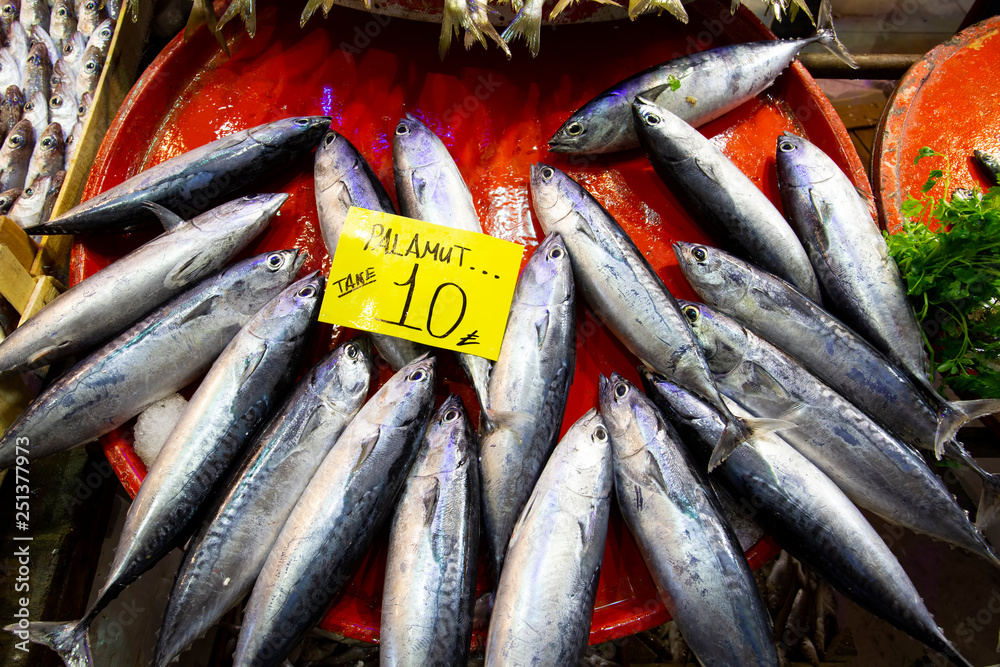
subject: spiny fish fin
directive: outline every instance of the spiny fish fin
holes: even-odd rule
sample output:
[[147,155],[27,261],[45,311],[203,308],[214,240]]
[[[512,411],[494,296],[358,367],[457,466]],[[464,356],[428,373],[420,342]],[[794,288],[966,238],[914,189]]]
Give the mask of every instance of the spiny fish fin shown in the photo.
[[837,37],[834,27],[832,16],[832,0],[822,0],[819,9],[816,23],[817,27],[816,37],[817,41],[851,68],[857,69],[858,65]]
[[165,232],[171,232],[183,225],[187,222],[183,218],[161,205],[154,202],[145,202],[142,206],[156,216],[164,228]]
[[437,478],[432,478],[433,482],[432,487],[425,492],[422,499],[423,515],[423,526],[429,526],[432,524],[440,496],[440,483]]
[[369,457],[380,439],[380,428],[376,428],[374,431],[365,436],[365,438],[358,443],[360,449],[358,457],[351,471],[356,472],[362,467]]
[[540,0],[533,0],[524,5],[513,20],[502,33],[501,37],[508,45],[519,36],[525,39],[532,57],[537,57],[540,47],[541,12],[532,11],[537,3],[539,11],[541,4]]
[[308,415],[303,421],[303,425],[297,437],[300,442],[305,442],[315,430],[323,424],[322,416],[320,409],[320,405],[318,404],[313,406]]
[[757,287],[751,287],[749,291],[753,298],[753,302],[759,305],[760,308],[768,312],[786,315],[789,313],[789,309],[783,304],[776,301],[771,293]]
[[743,418],[734,416],[727,425],[716,446],[713,450],[709,463],[708,470],[710,472],[723,462],[742,444],[749,444],[755,439],[768,433],[795,428],[795,423],[782,419],[758,418]]
[[[28,626],[28,638],[30,642],[48,647],[57,653],[68,667],[92,667],[93,663],[88,636],[89,623],[82,625],[80,620],[66,623],[42,622],[30,622]],[[5,630],[12,632],[20,629],[17,623],[5,626]]]
[[665,480],[662,475],[662,471],[656,459],[651,452],[646,449],[645,454],[646,472],[648,476],[659,488],[664,494],[668,494],[669,490]]
[[190,257],[181,264],[174,267],[164,278],[164,286],[171,288],[180,288],[185,286],[205,275],[210,269],[214,258],[208,253],[199,250],[196,254]]
[[300,17],[300,28],[304,28],[306,24],[315,12],[320,6],[323,0],[308,0],[304,8]]
[[244,369],[239,381],[241,385],[248,381],[259,366],[266,354],[268,349],[267,342],[261,344],[260,349],[252,356],[248,356],[244,361]]
[[58,353],[58,346],[52,345],[54,346],[47,346],[37,350],[30,355],[27,359],[28,364],[31,366],[41,363],[48,363],[48,358]]
[[216,303],[221,299],[225,300],[221,295],[215,295],[199,304],[193,309],[178,323],[178,327],[182,327],[200,317],[206,316],[214,312]]
[[[539,496],[544,494],[538,493],[537,483],[536,486],[522,510],[513,528],[505,553],[509,552],[511,548],[519,537],[524,525],[528,522],[535,511],[535,507]],[[497,573],[498,580],[500,573]]]
[[[810,22],[814,25],[816,24],[816,20],[807,4],[804,0],[791,0],[792,7],[804,12]],[[792,18],[794,21],[794,16]]]
[[935,438],[935,454],[939,460],[944,452],[946,443],[954,439],[960,429],[968,422],[979,417],[994,414],[1000,412],[1000,399],[982,399],[978,400],[958,401],[949,403],[947,409],[938,417],[938,426]]
[[443,61],[450,47],[452,37],[459,33],[459,29],[458,25],[454,24],[451,13],[448,9],[446,3],[442,18],[442,23],[439,41],[439,58]]
[[694,161],[697,167],[701,170],[703,174],[714,182],[720,185],[724,185],[723,179],[717,174],[713,166],[708,162],[696,157]]
[[534,326],[536,334],[536,345],[538,349],[541,349],[546,339],[547,332],[549,325],[550,316],[547,310],[535,321]]

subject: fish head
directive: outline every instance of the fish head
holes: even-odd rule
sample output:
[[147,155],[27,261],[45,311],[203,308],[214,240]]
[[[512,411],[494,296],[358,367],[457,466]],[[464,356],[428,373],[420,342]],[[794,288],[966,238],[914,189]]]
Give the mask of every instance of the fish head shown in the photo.
[[746,330],[733,320],[704,304],[678,300],[678,304],[703,352],[706,361],[713,373],[726,373],[734,369],[741,363],[749,342]]
[[368,395],[374,370],[374,362],[371,343],[367,337],[359,336],[338,346],[319,363],[310,373],[307,380],[313,387],[322,387],[316,393],[322,401],[335,410],[342,413],[350,413],[357,409]]
[[85,49],[84,55],[80,70],[80,77],[92,77],[99,76],[103,67],[104,55],[100,49],[96,46],[90,46]]
[[4,96],[4,104],[13,107],[18,107],[23,109],[25,103],[25,99],[22,91],[20,87],[16,85],[9,85],[5,91]]
[[407,173],[437,163],[442,160],[453,161],[446,147],[439,137],[422,122],[410,114],[406,114],[404,118],[399,121],[394,131],[393,144],[393,167],[399,173]]
[[805,187],[834,178],[838,168],[826,154],[813,144],[805,139],[789,132],[785,133],[777,138],[776,147],[776,158],[779,187]]
[[575,230],[575,225],[571,222],[573,211],[583,195],[583,188],[565,173],[554,167],[540,163],[531,165],[530,178],[530,191],[533,208],[545,233],[558,232],[564,237]]
[[251,129],[249,135],[260,144],[272,147],[280,147],[284,145],[308,145],[312,147],[318,144],[329,127],[332,119],[326,116],[304,116],[282,119]]
[[[548,142],[549,151],[555,153],[565,153],[588,154],[609,152],[620,149],[623,140],[628,134],[628,116],[622,117],[622,96],[618,93],[609,93],[596,98],[572,114],[556,132]],[[614,122],[620,118],[621,122]]]
[[682,273],[695,291],[704,301],[724,310],[726,310],[745,296],[749,288],[748,277],[743,263],[725,252],[706,245],[683,242],[674,242],[673,249]]
[[672,162],[683,162],[698,153],[703,137],[685,121],[671,112],[639,96],[632,105],[634,125],[641,144],[645,147],[650,144],[655,144],[657,159]]
[[205,231],[227,234],[236,230],[245,243],[255,236],[266,226],[289,197],[288,193],[263,193],[255,195],[249,195],[225,203],[197,216],[191,220],[191,224]]
[[64,144],[62,127],[59,123],[53,122],[48,125],[39,138],[35,150],[39,150],[50,156],[62,158],[64,148]]
[[110,19],[106,19],[101,22],[90,36],[87,43],[87,48],[96,47],[104,56],[107,52],[107,50],[114,33],[114,22]]
[[21,119],[8,134],[4,142],[2,152],[12,156],[30,156],[34,146],[34,130],[31,122],[27,119]]
[[69,0],[54,0],[50,16],[50,34],[54,37],[61,39],[65,36],[68,36],[75,32],[77,23],[73,5]]
[[32,94],[31,98],[26,100],[23,109],[24,113],[23,117],[31,121],[33,127],[47,127],[49,114],[48,103],[42,91],[37,91]]
[[77,109],[77,118],[82,121],[86,118],[88,112],[93,100],[93,95],[89,92],[85,92],[81,97]]
[[471,464],[477,464],[475,453],[471,446],[472,440],[470,425],[460,397],[452,393],[444,402],[432,417],[428,426],[421,455],[420,472],[427,476],[453,472]]
[[568,251],[560,235],[554,232],[549,234],[536,249],[517,282],[515,299],[520,303],[536,306],[545,306],[562,304],[572,301],[574,294],[574,286],[572,268]]
[[10,209],[16,200],[22,193],[22,189],[18,188],[12,188],[0,193],[0,214],[6,214]]
[[683,432],[695,431],[702,434],[706,441],[715,443],[725,428],[725,422],[715,408],[691,392],[648,369],[642,369],[643,381],[647,393],[661,410],[664,417]]
[[47,48],[43,42],[35,42],[29,49],[28,57],[26,62],[26,66],[32,68],[50,68],[51,64]]
[[388,428],[403,428],[418,420],[426,420],[429,408],[432,403],[435,386],[435,377],[436,358],[428,352],[408,364],[395,373],[369,402],[374,401],[372,416],[370,420]]
[[351,173],[361,169],[364,161],[357,149],[342,135],[334,130],[330,129],[325,134],[316,152],[315,165],[317,189],[326,189],[345,178]]
[[19,220],[36,220],[44,205],[51,178],[51,176],[45,175],[36,178],[33,183],[27,186],[14,203],[9,212],[12,219]]
[[599,384],[599,396],[601,411],[609,430],[616,459],[628,458],[642,451],[662,427],[662,419],[650,399],[631,383],[618,373],[613,373],[608,380],[601,376]]
[[250,316],[257,312],[274,296],[291,284],[308,255],[296,249],[286,249],[260,254],[231,267],[227,271],[236,271],[238,275],[232,288],[226,291],[225,298],[234,310]]
[[307,334],[318,310],[322,298],[325,278],[317,272],[313,272],[286,288],[261,309],[247,326],[248,331],[259,339],[271,341],[297,341]]
[[81,58],[85,51],[87,42],[83,34],[79,32],[74,32],[68,39],[64,41],[62,52],[62,58],[68,63],[77,62]]
[[86,32],[90,35],[99,23],[100,19],[100,7],[99,0],[83,0],[76,3],[76,11],[78,19],[78,25],[82,32]]
[[0,5],[0,20],[5,25],[11,25],[13,22],[18,20],[20,12],[20,4],[19,0],[4,0]]
[[562,457],[568,463],[560,468],[559,484],[560,488],[582,496],[603,498],[609,495],[613,484],[611,436],[603,417],[596,409],[592,408],[575,422],[568,430],[557,446],[557,450],[563,448]]

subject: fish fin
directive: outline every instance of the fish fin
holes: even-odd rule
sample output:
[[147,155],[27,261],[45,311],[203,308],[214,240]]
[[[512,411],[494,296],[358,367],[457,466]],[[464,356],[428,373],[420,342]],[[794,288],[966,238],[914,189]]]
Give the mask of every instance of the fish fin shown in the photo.
[[541,349],[545,341],[547,332],[549,325],[549,312],[546,310],[543,315],[538,318],[535,322],[536,342],[536,346]]
[[145,202],[142,206],[157,217],[166,232],[171,232],[186,223],[184,219],[161,205],[154,202]]
[[531,57],[537,57],[540,47],[540,37],[541,15],[527,11],[532,8],[532,3],[527,3],[518,13],[515,18],[500,36],[508,45],[519,36],[525,38]]
[[731,14],[735,14],[739,7],[742,3],[742,0],[732,0],[731,5]]
[[822,0],[818,11],[816,41],[853,69],[857,69],[858,65],[837,37],[832,18],[832,0]]
[[714,182],[720,185],[724,185],[723,180],[715,171],[711,164],[708,162],[696,157],[694,161],[696,165],[702,172],[706,176]]
[[[549,17],[550,21],[556,18],[560,14],[569,6],[576,0],[559,0],[550,12]],[[598,0],[601,2],[605,2],[607,0]]]
[[300,17],[300,28],[304,28],[306,24],[315,12],[321,6],[322,0],[308,0],[304,8]]
[[447,53],[450,48],[452,37],[459,33],[459,27],[453,23],[451,12],[447,8],[447,4],[442,16],[442,23],[439,41],[439,58],[443,61]]
[[185,40],[190,39],[198,28],[204,24],[213,35],[228,58],[230,55],[228,45],[221,33],[220,28],[213,4],[211,0],[195,0],[184,31],[184,36]]
[[[665,480],[662,475],[662,471],[653,454],[645,449],[646,459],[646,472],[649,477],[659,488],[663,494],[668,495],[669,489]],[[640,510],[642,504],[641,497],[641,492],[637,491],[637,505]]]
[[957,401],[949,403],[947,408],[938,418],[938,426],[935,438],[935,455],[939,460],[944,452],[946,443],[954,439],[961,427],[971,420],[1000,412],[1000,399],[983,399],[979,400]]
[[181,288],[187,285],[205,275],[211,269],[213,258],[206,253],[199,252],[171,270],[164,278],[164,286],[172,288]]
[[723,462],[742,444],[749,444],[755,439],[769,433],[798,427],[795,423],[782,419],[760,418],[744,418],[733,416],[727,425],[713,451],[709,462],[708,471],[710,472]]
[[986,473],[981,476],[983,486],[978,505],[975,523],[975,528],[981,532],[995,523],[1000,515],[1000,475]]
[[244,369],[239,381],[241,385],[249,381],[250,378],[256,370],[267,353],[268,347],[266,343],[263,343],[260,347],[259,351],[252,357],[247,357],[244,361]]
[[752,362],[746,362],[741,364],[727,374],[729,384],[740,382],[740,390],[744,395],[780,404],[795,403],[795,399],[778,380],[759,364]]
[[652,4],[652,0],[630,0],[627,12],[630,20],[635,20],[635,18],[649,9]]
[[423,526],[430,526],[433,521],[440,495],[440,484],[437,478],[433,478],[433,487],[425,492],[422,499],[423,515]]
[[202,317],[214,312],[216,301],[225,298],[217,294],[201,303],[193,309],[178,323],[178,327],[182,327],[200,317]]
[[58,352],[58,346],[46,346],[32,353],[27,359],[27,365],[30,367],[36,367],[39,365],[44,365],[49,363],[50,357],[54,357]]
[[[93,663],[88,636],[89,624],[79,620],[66,623],[42,622],[30,622],[27,631],[30,642],[48,647],[57,653],[68,667],[92,667]],[[6,625],[4,629],[10,632],[22,632],[18,623]]]
[[811,23],[814,25],[816,24],[816,20],[811,10],[805,0],[791,0],[791,5],[799,10],[803,11]]
[[663,106],[665,102],[661,102],[661,98],[667,93],[673,93],[674,91],[670,84],[663,84],[644,91],[640,94],[643,99],[648,102],[655,105]]
[[[510,548],[519,537],[524,525],[528,522],[535,510],[535,506],[538,499],[539,494],[533,491],[521,512],[513,528],[505,549],[504,554],[508,552]],[[499,581],[500,572],[497,572],[497,580]]]
[[381,428],[377,428],[374,432],[368,435],[364,440],[360,442],[360,453],[352,468],[352,472],[357,472],[367,460],[371,454],[379,440]]

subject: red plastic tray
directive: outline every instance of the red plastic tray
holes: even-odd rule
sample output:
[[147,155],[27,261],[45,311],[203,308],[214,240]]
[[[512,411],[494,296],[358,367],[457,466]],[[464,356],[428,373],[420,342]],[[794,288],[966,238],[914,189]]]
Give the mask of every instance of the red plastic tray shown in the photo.
[[[769,38],[771,34],[746,10],[731,16],[728,1],[706,0],[690,5],[691,22],[686,26],[648,16],[631,23],[577,25],[544,30],[541,56],[534,61],[519,52],[509,63],[498,51],[453,54],[441,63],[436,52],[437,26],[397,20],[388,22],[346,9],[334,9],[327,21],[314,19],[301,31],[295,14],[261,2],[256,39],[250,40],[237,26],[228,33],[233,58],[227,59],[204,30],[186,44],[177,38],[164,50],[132,90],[101,147],[83,197],[91,197],[145,168],[227,133],[293,114],[328,114],[334,126],[360,148],[392,195],[391,138],[397,121],[405,111],[415,114],[441,135],[468,182],[488,233],[536,247],[540,231],[531,213],[528,192],[529,164],[548,161],[586,184],[626,228],[677,297],[695,298],[680,274],[670,246],[673,241],[708,241],[705,234],[665,187],[639,151],[597,158],[548,155],[545,143],[572,110],[617,80],[651,65],[693,51],[731,43]],[[787,129],[803,134],[829,152],[861,188],[868,188],[864,172],[842,123],[805,70],[796,63],[762,96],[703,128],[778,205],[774,158],[776,138]],[[612,517],[590,639],[595,644],[664,623],[668,618],[632,538],[615,511]],[[317,230],[311,157],[254,188],[260,191],[285,191],[292,195],[270,228],[246,253],[293,246],[310,250],[306,269],[328,269],[329,261]],[[578,361],[562,431],[596,403],[597,374],[618,371],[637,383],[636,361],[581,304],[578,321]],[[377,642],[385,551],[384,534],[321,624],[328,630]],[[81,279],[154,234],[153,230],[120,238],[86,237],[74,248],[74,279]],[[126,489],[134,494],[145,471],[129,445],[127,427],[105,441],[105,449]],[[446,365],[440,394],[458,391],[475,419],[479,410],[470,388],[455,365]],[[766,537],[748,553],[754,568],[773,557],[777,547]],[[333,344],[332,328],[323,325],[314,352],[317,356]],[[363,48],[355,42],[358,26],[369,36]]]

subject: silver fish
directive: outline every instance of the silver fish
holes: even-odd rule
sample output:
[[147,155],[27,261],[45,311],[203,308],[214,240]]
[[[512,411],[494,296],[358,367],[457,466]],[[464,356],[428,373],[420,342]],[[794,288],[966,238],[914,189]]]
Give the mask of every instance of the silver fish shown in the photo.
[[220,206],[187,222],[182,222],[61,294],[0,344],[0,373],[37,368],[92,347],[131,325],[141,316],[198,281],[222,268],[263,229],[289,196],[282,193],[241,198]]
[[[603,321],[631,352],[645,364],[705,398],[724,414],[728,414],[700,348],[674,298],[620,225],[589,192],[561,171],[547,165],[537,164],[531,167],[531,195],[535,212],[544,232],[559,232],[571,257],[576,286]],[[712,468],[741,443],[753,437],[754,429],[765,426],[728,416],[728,428],[712,460]]]
[[330,117],[299,117],[280,120],[231,134],[153,166],[75,207],[35,229],[30,233],[75,233],[83,231],[121,231],[141,224],[151,219],[144,203],[152,201],[182,216],[191,217],[264,173],[284,164],[303,152],[311,150],[320,141],[330,122]]
[[930,386],[915,382],[868,342],[785,282],[718,249],[689,243],[674,243],[674,249],[682,272],[704,302],[720,310],[793,357],[814,374],[881,424],[909,444],[963,461],[983,479],[984,487],[976,524],[980,528],[988,524],[1000,509],[1000,480],[981,468],[954,439],[960,427],[975,417],[1000,411],[1000,401],[992,400],[950,402]]
[[77,107],[77,118],[79,121],[86,122],[90,107],[93,102],[93,94],[86,93],[80,97],[78,106]]
[[21,66],[12,53],[6,48],[0,48],[0,86],[6,90],[11,86],[15,86],[20,87],[22,81],[21,70]]
[[[321,233],[331,259],[335,256],[337,244],[350,207],[355,206],[366,209],[395,214],[396,210],[385,190],[360,152],[344,137],[333,130],[328,130],[316,152],[314,172],[316,201]],[[381,355],[396,370],[409,363],[427,351],[425,346],[400,338],[379,334],[371,334],[373,342]]]
[[273,299],[239,331],[212,366],[161,449],[128,510],[107,581],[81,620],[64,623],[30,623],[29,638],[58,652],[68,664],[92,665],[88,629],[95,617],[129,585],[166,555],[180,538],[246,441],[266,416],[293,376],[322,293],[323,278],[314,274],[294,284]]
[[[754,443],[735,452],[715,473],[780,545],[857,603],[961,665],[968,665],[938,627],[901,565],[877,533],[847,496],[821,471],[776,434],[766,434]],[[647,373],[643,377],[649,395],[680,432],[686,446],[706,459],[724,424],[714,409],[675,385]]]
[[84,123],[78,120],[73,126],[68,137],[66,139],[66,162],[67,166],[71,165],[80,147],[80,140],[82,140]]
[[77,31],[87,39],[93,33],[104,19],[104,13],[101,9],[101,3],[97,0],[77,0],[75,7],[75,13],[77,17]]
[[246,605],[233,667],[272,667],[280,664],[304,633],[319,620],[336,594],[347,581],[373,539],[377,529],[390,512],[412,464],[432,410],[435,374],[433,357],[423,357],[402,368],[376,393],[353,419],[324,460],[290,514],[265,563]]
[[55,173],[49,182],[49,187],[46,194],[39,222],[46,222],[50,217],[62,188],[67,171],[63,170]]
[[14,21],[7,30],[7,43],[6,48],[13,56],[19,68],[23,68],[23,64],[27,58],[30,50],[31,42],[29,32],[30,28],[27,28],[18,21]]
[[98,83],[102,74],[104,63],[104,57],[98,47],[95,46],[87,48],[76,79],[76,89],[77,99],[80,99],[84,94],[88,94],[92,95],[96,93]]
[[34,132],[30,120],[22,119],[9,132],[0,151],[0,191],[16,188],[24,188],[27,171],[34,145]]
[[[76,99],[71,95],[67,96],[58,91],[48,101],[48,112],[50,121],[59,124],[63,132],[64,142],[67,142],[78,117],[78,105],[74,105]],[[60,83],[59,89],[70,87],[75,92],[75,88],[68,82]],[[68,165],[69,159],[69,151],[67,147],[66,153]]]
[[503,665],[579,665],[589,637],[599,573],[605,548],[613,480],[610,438],[601,416],[592,408],[570,428],[554,450],[521,514],[511,538],[504,567],[500,576],[487,636],[485,666],[492,667]]
[[22,194],[22,190],[18,188],[11,189],[0,192],[0,214],[7,215],[10,209],[13,205],[18,197]]
[[27,100],[33,99],[36,92],[41,92],[44,99],[48,99],[50,95],[51,64],[45,45],[41,43],[35,43],[31,48],[22,70],[21,88]]
[[189,544],[166,609],[153,663],[154,667],[165,667],[249,592],[287,516],[330,448],[366,400],[374,366],[369,347],[357,338],[335,348],[310,370],[256,438],[200,530]]
[[8,133],[23,116],[23,109],[25,102],[24,96],[18,85],[9,85],[5,90],[3,99],[0,103],[0,122],[5,128]]
[[0,439],[0,469],[10,467],[16,459],[15,444],[18,437],[28,437],[31,447],[28,457],[33,460],[84,444],[120,426],[152,404],[185,386],[205,371],[242,326],[273,296],[289,284],[304,260],[295,250],[285,250],[257,256],[236,264],[213,278],[207,279],[154,311],[87,357],[55,382],[30,404]]
[[86,50],[87,38],[79,31],[72,34],[68,39],[63,41],[61,58],[65,63],[69,71],[75,76],[79,68]]
[[633,123],[631,106],[638,95],[670,111],[695,127],[705,124],[748,101],[770,86],[807,44],[820,43],[850,65],[855,65],[834,32],[829,0],[823,0],[818,16],[817,31],[812,37],[786,40],[768,40],[721,47],[678,58],[650,68],[620,82],[598,95],[572,114],[549,141],[549,151],[590,154],[614,152],[639,147],[639,142]]
[[683,303],[682,307],[689,320],[724,393],[754,415],[787,418],[799,427],[781,431],[781,436],[829,476],[855,503],[892,522],[964,548],[1000,567],[1000,561],[977,532],[942,481],[934,474],[915,450],[879,426],[856,407],[784,353],[727,317],[702,304]]
[[0,28],[6,34],[13,23],[19,20],[20,10],[20,0],[3,0],[0,4]]
[[660,178],[709,226],[722,232],[757,264],[786,279],[815,301],[821,302],[819,285],[805,250],[782,214],[762,191],[720,150],[697,130],[672,113],[638,98],[633,107],[635,118],[634,125],[646,154]]
[[72,0],[53,0],[50,16],[50,22],[49,33],[53,41],[60,48],[60,53],[54,61],[61,57],[62,47],[77,29],[77,22],[73,5]]
[[41,217],[46,195],[52,178],[50,175],[43,175],[27,186],[11,207],[7,215],[12,220],[22,229],[38,223]]
[[61,53],[61,49],[45,29],[37,25],[31,28],[30,34],[30,38],[33,43],[44,44],[50,66],[59,60]]
[[94,48],[100,53],[102,62],[106,58],[115,30],[115,23],[110,19],[105,19],[94,31],[89,37],[84,51]]
[[21,0],[20,5],[19,21],[23,25],[25,29],[30,31],[32,27],[39,26],[47,31],[49,27],[50,8],[47,0]]
[[42,91],[36,91],[32,96],[27,99],[24,105],[24,113],[23,118],[28,120],[31,124],[36,138],[36,146],[46,128],[50,126],[49,107]]
[[75,92],[75,81],[76,77],[74,72],[72,72],[64,59],[60,58],[53,63],[52,72],[50,79],[50,88],[55,95],[61,84],[65,81],[73,83]]
[[907,298],[905,285],[867,204],[861,197],[850,180],[829,156],[805,139],[787,133],[777,139],[778,180],[784,209],[806,248],[829,302],[829,308],[915,377],[928,377],[929,365],[922,333]]
[[659,592],[660,597],[700,664],[738,667],[778,665],[771,622],[739,543],[722,517],[718,501],[700,470],[691,459],[675,430],[664,419],[652,401],[615,372],[609,380],[601,376],[599,392],[601,412],[606,421],[614,453],[615,489],[622,515],[636,541]]
[[39,134],[39,138],[34,147],[27,171],[26,183],[29,187],[35,185],[35,180],[43,176],[53,176],[57,172],[64,169],[64,154],[65,150],[62,127],[57,123],[51,123]]
[[382,602],[380,641],[380,664],[407,667],[430,665],[466,667],[471,640],[479,537],[479,486],[475,439],[459,397],[453,394],[441,406],[431,420],[422,446],[404,486],[391,527]]
[[[105,0],[104,7],[108,14],[108,17],[116,21],[119,19],[121,12],[123,0]],[[132,19],[133,21],[137,20],[135,3],[132,3]]]
[[491,371],[483,420],[480,459],[483,496],[483,513],[486,541],[495,579],[499,577],[508,543],[515,523],[558,439],[576,360],[575,312],[575,291],[569,254],[560,236],[553,232],[535,251],[518,280],[499,356]]
[[[478,233],[484,233],[470,192],[454,160],[441,140],[419,120],[408,114],[396,126],[393,144],[393,166],[397,197],[401,215],[432,223]],[[460,353],[456,357],[471,381],[481,406],[485,403],[485,395],[489,374],[489,361],[476,355]]]

